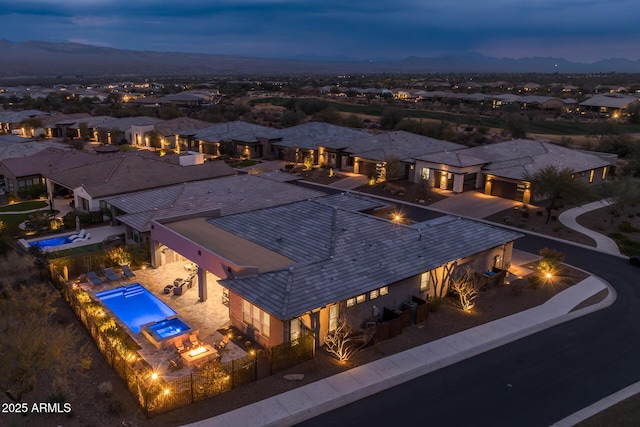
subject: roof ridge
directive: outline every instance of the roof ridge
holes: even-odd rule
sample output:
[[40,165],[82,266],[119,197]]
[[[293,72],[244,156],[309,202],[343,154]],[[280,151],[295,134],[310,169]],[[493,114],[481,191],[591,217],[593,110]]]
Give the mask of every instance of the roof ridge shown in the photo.
[[111,171],[104,180],[104,182],[108,182],[115,173],[116,171],[119,167],[124,161],[127,157],[128,156],[123,156],[121,157],[120,157],[114,166]]

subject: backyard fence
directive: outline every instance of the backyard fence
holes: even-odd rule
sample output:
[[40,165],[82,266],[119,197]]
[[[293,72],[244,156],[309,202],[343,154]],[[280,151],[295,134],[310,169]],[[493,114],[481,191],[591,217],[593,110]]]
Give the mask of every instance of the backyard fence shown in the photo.
[[[295,342],[282,344],[265,351],[261,350],[245,357],[222,363],[207,364],[192,373],[176,378],[164,377],[160,375],[153,375],[153,368],[141,359],[135,350],[137,346],[130,337],[115,333],[112,329],[102,330],[96,317],[87,310],[88,304],[82,302],[78,297],[79,292],[66,284],[61,276],[55,277],[63,294],[78,318],[88,331],[107,362],[124,382],[133,396],[150,418],[190,404],[197,401],[206,399],[244,385],[283,369],[299,364],[314,357],[314,336],[310,333],[304,334]],[[113,336],[119,336],[118,340],[114,340]]]

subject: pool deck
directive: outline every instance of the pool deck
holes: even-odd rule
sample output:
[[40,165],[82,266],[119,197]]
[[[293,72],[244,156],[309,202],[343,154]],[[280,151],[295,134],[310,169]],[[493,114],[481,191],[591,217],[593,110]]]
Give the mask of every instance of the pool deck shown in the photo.
[[[44,248],[45,251],[50,251],[53,249],[57,251],[63,250],[100,243],[109,236],[117,234],[124,234],[126,231],[126,226],[122,225],[123,226],[106,226],[87,228],[84,230],[90,235],[89,239],[65,244],[53,247]],[[20,239],[20,242],[27,250],[29,246],[29,242],[46,239],[64,236],[69,236],[73,234],[77,234],[78,232],[74,230],[66,230],[66,231],[53,235],[43,236],[27,239]]]
[[[188,273],[184,268],[185,263],[175,262],[156,269],[151,268],[134,270],[136,278],[129,280],[123,279],[115,283],[108,282],[101,271],[95,271],[104,283],[97,286],[85,283],[82,287],[92,293],[98,292],[132,284],[139,283],[180,315],[192,329],[198,331],[198,338],[206,344],[214,346],[222,339],[222,335],[216,330],[227,327],[230,323],[228,308],[222,304],[222,287],[209,275],[207,284],[208,298],[205,302],[199,302],[197,283],[190,289],[184,291],[183,295],[179,296],[164,293],[164,286],[173,283],[174,279],[187,277]],[[169,365],[168,360],[177,356],[177,351],[172,347],[157,349],[142,333],[136,334],[129,330],[131,336],[141,348],[138,352],[150,365],[162,375],[169,378],[183,376],[191,372],[188,367],[174,371],[168,369]],[[223,363],[246,356],[247,352],[230,341],[225,350],[220,352]],[[120,269],[114,268],[115,273],[120,276]]]

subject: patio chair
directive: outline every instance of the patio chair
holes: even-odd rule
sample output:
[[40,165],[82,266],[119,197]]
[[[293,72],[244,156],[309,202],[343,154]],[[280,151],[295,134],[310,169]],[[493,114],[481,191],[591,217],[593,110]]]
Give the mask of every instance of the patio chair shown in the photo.
[[121,268],[124,275],[127,279],[133,279],[136,277],[135,275],[130,268],[129,265],[122,265]]
[[73,243],[82,241],[86,241],[86,240],[90,239],[91,234],[90,233],[86,233],[84,236],[75,238],[73,241]]
[[198,347],[202,344],[195,333],[191,333],[189,337],[189,341],[192,348],[194,347]]
[[183,368],[183,362],[182,358],[179,356],[177,357],[168,359],[169,364],[169,368],[172,372],[173,371]]
[[229,336],[227,335],[225,335],[222,339],[216,346],[217,349],[221,350],[225,349],[229,341]]
[[87,273],[87,277],[93,285],[98,285],[102,284],[102,280],[98,277],[96,273],[92,271],[91,271]]
[[82,238],[85,236],[86,232],[86,230],[84,229],[82,229],[78,232],[80,233],[73,234],[67,238],[71,241],[73,241],[78,238]]
[[104,273],[107,278],[110,282],[115,282],[119,281],[119,279],[112,269],[113,268],[105,268],[104,271]]
[[181,296],[183,293],[183,285],[179,285],[177,286],[173,286],[173,294],[177,296]]
[[181,339],[180,340],[176,340],[174,341],[174,345],[179,354],[184,352],[188,350],[188,348]]

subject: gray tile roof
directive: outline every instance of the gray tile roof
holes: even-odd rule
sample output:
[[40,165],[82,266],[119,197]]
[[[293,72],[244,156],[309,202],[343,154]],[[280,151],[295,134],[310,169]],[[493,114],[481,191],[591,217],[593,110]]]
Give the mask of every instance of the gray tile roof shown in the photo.
[[194,119],[187,117],[180,117],[172,119],[154,125],[154,129],[161,134],[167,136],[172,136],[182,131],[202,129],[209,127],[211,127],[212,123]]
[[98,163],[68,169],[46,175],[55,182],[68,188],[75,188],[82,187],[94,198],[105,198],[110,196],[182,183],[232,175],[236,172],[223,161],[210,161],[200,165],[182,166],[174,163],[168,158],[134,152],[105,155],[105,159]]
[[615,108],[617,109],[627,107],[631,103],[638,102],[638,98],[634,96],[618,94],[616,93],[608,93],[602,94],[595,95],[588,99],[578,105],[585,106],[604,107]]
[[315,149],[332,141],[345,141],[362,138],[370,136],[369,132],[334,125],[322,122],[311,122],[287,128],[281,130],[283,136],[282,140],[277,142],[277,145],[285,147],[294,147],[304,149]]
[[149,231],[151,221],[176,217],[189,213],[206,212],[219,209],[222,216],[323,196],[323,193],[290,184],[275,182],[259,175],[239,175],[179,184],[166,187],[126,194],[106,199],[107,202],[126,213],[117,217],[120,221],[141,232]]
[[356,213],[328,206],[318,199],[283,206],[208,220],[214,225],[295,260],[297,264],[288,268],[247,277],[221,280],[223,285],[282,320],[290,319],[314,309],[364,293],[514,240],[522,236],[515,232],[469,220],[451,217],[421,224],[420,228],[397,225],[383,219],[360,213]]
[[527,174],[531,174],[550,165],[560,169],[568,168],[576,172],[586,171],[610,165],[612,163],[595,154],[574,150],[557,145],[533,140],[518,139],[514,140],[447,152],[437,153],[419,157],[416,159],[429,162],[461,167],[484,164],[483,170],[496,176],[517,180],[521,180]]
[[383,161],[390,156],[396,156],[402,160],[415,158],[432,153],[463,148],[463,145],[419,135],[403,131],[393,131],[364,138],[347,141],[336,141],[327,143],[325,146],[329,148],[340,148],[354,156],[365,158],[370,160]]
[[193,134],[195,138],[207,142],[217,142],[225,140],[230,140],[244,142],[257,142],[259,138],[274,139],[282,138],[281,130],[271,128],[240,121],[233,121],[235,122],[222,123],[214,125],[201,129],[196,132],[184,132],[179,134]]
[[20,111],[4,111],[0,112],[0,123],[18,123],[25,119],[34,117],[39,116],[50,115],[50,113],[42,111],[36,110],[24,110]]
[[75,150],[71,150],[52,147],[49,147],[30,155],[23,157],[6,159],[2,161],[4,166],[16,177],[21,177],[35,175],[40,175],[47,176],[52,173],[80,165],[91,165],[102,162],[104,159],[97,155]]

